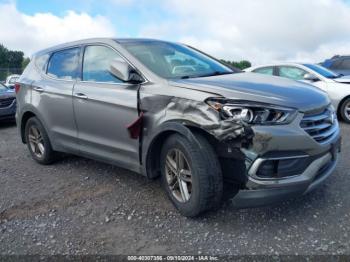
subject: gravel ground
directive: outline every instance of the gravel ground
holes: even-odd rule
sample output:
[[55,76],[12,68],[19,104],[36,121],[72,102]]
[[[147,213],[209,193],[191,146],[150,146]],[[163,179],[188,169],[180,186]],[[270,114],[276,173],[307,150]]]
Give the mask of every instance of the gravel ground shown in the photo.
[[336,171],[323,187],[308,195],[270,207],[250,209],[237,209],[227,203],[219,210],[196,219],[188,219],[178,214],[166,197],[161,188],[159,180],[151,181],[141,176],[117,167],[82,158],[69,156],[50,166],[40,166],[32,160],[26,147],[21,143],[15,125],[10,124],[0,124],[0,254],[142,254],[146,255],[163,254],[181,255],[210,254],[215,255],[274,254],[303,255],[326,254],[350,254],[350,179],[349,162],[350,143],[347,137],[350,131],[350,125],[342,124],[343,140],[343,150],[340,163]]

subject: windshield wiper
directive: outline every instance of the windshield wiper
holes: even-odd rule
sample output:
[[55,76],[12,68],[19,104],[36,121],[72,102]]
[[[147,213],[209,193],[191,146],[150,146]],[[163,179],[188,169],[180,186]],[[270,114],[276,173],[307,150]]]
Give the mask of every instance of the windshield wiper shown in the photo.
[[216,76],[221,75],[232,74],[235,72],[224,72],[216,71],[211,73],[198,76],[196,77],[203,77]]
[[204,77],[217,76],[219,75],[234,74],[234,72],[226,72],[214,71],[216,72],[207,73],[209,74],[199,75],[190,75],[182,76],[181,79],[197,78]]

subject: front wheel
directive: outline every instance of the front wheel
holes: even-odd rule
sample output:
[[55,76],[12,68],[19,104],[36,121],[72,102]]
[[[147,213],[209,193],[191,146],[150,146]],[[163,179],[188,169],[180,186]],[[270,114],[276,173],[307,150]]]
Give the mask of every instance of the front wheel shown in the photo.
[[345,122],[350,124],[350,98],[347,98],[341,105],[340,109],[340,113],[342,118]]
[[178,134],[174,134],[167,139],[161,151],[161,161],[162,183],[165,190],[168,196],[180,213],[185,216],[192,217],[196,216],[205,211],[218,207],[222,199],[223,185],[222,175],[220,165],[217,157],[212,147],[205,138],[200,135],[196,136],[198,143],[191,142],[183,136]]

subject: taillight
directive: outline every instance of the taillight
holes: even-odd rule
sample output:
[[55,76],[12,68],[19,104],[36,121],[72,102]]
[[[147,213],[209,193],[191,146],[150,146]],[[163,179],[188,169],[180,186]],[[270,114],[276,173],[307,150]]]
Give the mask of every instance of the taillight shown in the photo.
[[15,83],[15,93],[17,94],[20,90],[20,84],[19,83]]

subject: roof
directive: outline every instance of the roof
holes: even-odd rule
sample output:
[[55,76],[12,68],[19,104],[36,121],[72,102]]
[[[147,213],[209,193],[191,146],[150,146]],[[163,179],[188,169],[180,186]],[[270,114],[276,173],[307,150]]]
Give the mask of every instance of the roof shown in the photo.
[[170,42],[168,41],[163,40],[148,38],[114,38],[114,40],[118,43],[129,43],[146,42]]
[[275,62],[277,63],[262,64],[258,64],[260,65],[253,66],[249,68],[245,69],[245,71],[251,71],[257,68],[267,67],[280,66],[284,66],[282,65],[289,66],[298,66],[303,65],[306,63],[290,62]]
[[34,56],[42,53],[45,53],[59,49],[72,46],[84,44],[94,42],[100,42],[113,41],[120,44],[125,43],[149,42],[156,42],[154,41],[161,42],[167,42],[163,40],[154,39],[142,38],[116,38],[110,37],[108,38],[91,38],[74,41],[64,43],[53,46],[39,51],[35,53],[34,52]]

